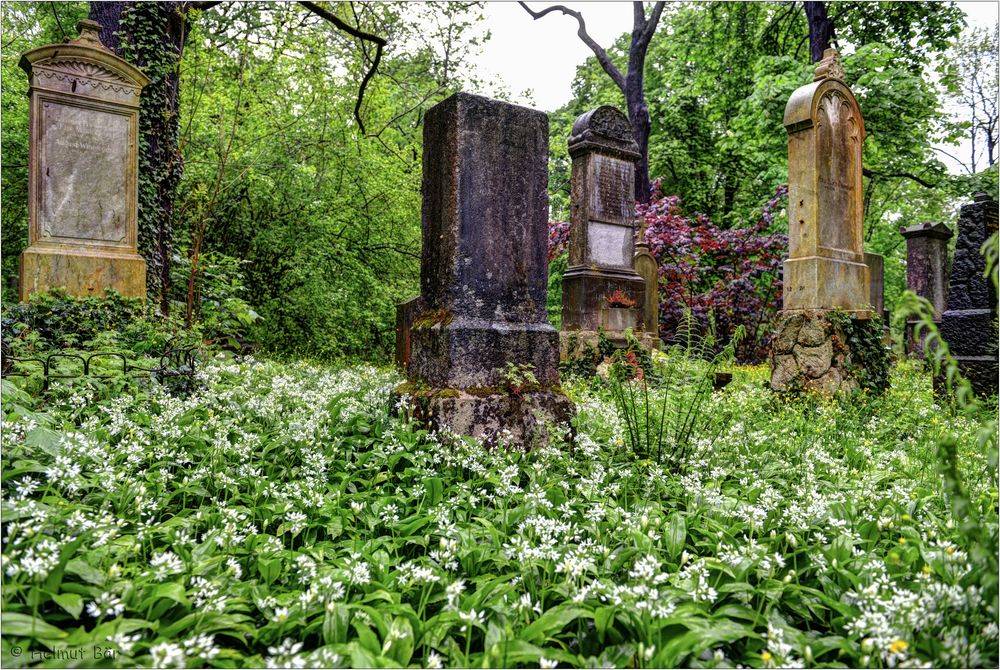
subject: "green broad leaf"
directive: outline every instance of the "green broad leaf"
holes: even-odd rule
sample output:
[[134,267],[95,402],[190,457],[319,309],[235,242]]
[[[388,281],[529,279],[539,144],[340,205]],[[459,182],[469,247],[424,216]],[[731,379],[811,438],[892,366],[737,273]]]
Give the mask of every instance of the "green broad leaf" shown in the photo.
[[[381,655],[382,648],[375,633],[366,625],[357,620],[350,622],[358,634],[358,644],[374,658]],[[378,667],[376,666],[360,666],[363,667]]]
[[51,593],[58,592],[70,558],[75,554],[77,550],[83,543],[87,536],[85,535],[78,538],[64,547],[60,553],[60,559],[57,565],[50,573],[45,582],[45,588]]
[[579,666],[579,660],[577,656],[561,649],[548,647],[543,649],[522,639],[511,639],[498,643],[498,654],[501,660],[501,667],[510,667],[515,664],[524,664],[538,666],[541,658],[563,662],[571,666]]
[[267,560],[258,557],[257,565],[258,570],[264,583],[270,585],[280,576],[282,568],[282,560],[278,558]]
[[59,446],[60,434],[50,429],[43,426],[38,426],[32,430],[26,435],[24,443],[27,447],[38,449],[54,457],[61,455],[61,449]]
[[437,477],[431,477],[424,480],[424,485],[427,492],[426,494],[427,506],[433,506],[440,502],[443,496],[444,485],[441,479]]
[[68,633],[39,619],[26,614],[7,612],[0,615],[0,634],[7,636],[28,637],[42,639],[60,639],[66,637]]
[[562,631],[567,624],[581,617],[591,617],[589,613],[580,607],[565,605],[559,605],[546,611],[535,621],[523,629],[518,636],[520,639],[535,643],[543,641]]
[[169,600],[186,607],[190,605],[190,601],[186,598],[186,592],[183,584],[176,582],[161,584],[154,587],[149,595],[143,601],[142,607],[146,608],[162,600]]
[[397,661],[401,667],[407,665],[411,659],[414,647],[414,636],[413,629],[409,621],[403,617],[394,617],[390,623],[388,635],[383,645],[382,654]]
[[78,619],[82,613],[83,607],[83,599],[81,595],[74,593],[60,593],[52,596],[53,601],[55,602],[74,618]]
[[759,638],[752,627],[725,620],[712,621],[708,620],[693,621],[689,620],[682,622],[691,629],[686,633],[672,638],[655,655],[650,667],[676,667],[683,664],[683,660],[693,653],[702,651],[723,642],[731,642],[744,638]]
[[684,549],[686,538],[686,524],[683,514],[676,512],[671,515],[668,525],[667,531],[664,537],[668,551],[672,557],[678,556]]
[[343,603],[333,603],[327,607],[325,612],[322,630],[323,639],[325,644],[340,644],[347,642],[348,630],[351,614],[349,606]]
[[106,580],[105,574],[101,571],[95,568],[81,559],[73,559],[66,564],[65,571],[78,576],[88,583],[99,586],[103,586]]

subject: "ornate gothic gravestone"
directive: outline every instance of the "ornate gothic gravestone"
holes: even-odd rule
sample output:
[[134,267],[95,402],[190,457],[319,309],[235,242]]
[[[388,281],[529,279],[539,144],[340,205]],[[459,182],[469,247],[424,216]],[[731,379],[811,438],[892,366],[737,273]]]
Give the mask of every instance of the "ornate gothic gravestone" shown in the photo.
[[836,50],[828,49],[815,71],[815,82],[797,89],[788,100],[783,121],[789,136],[789,258],[784,262],[783,310],[777,317],[771,352],[771,387],[776,390],[803,388],[833,392],[857,387],[859,353],[849,350],[847,337],[831,318],[833,310],[842,310],[858,321],[870,319],[870,280],[864,254],[862,232],[862,145],[865,134],[862,114],[850,89],[845,85]]
[[[941,316],[946,309],[948,289],[948,242],[953,236],[953,232],[943,223],[926,223],[900,228],[900,234],[906,239],[907,258],[906,262],[907,276],[907,288],[930,302],[933,307],[935,322],[940,323]],[[907,322],[906,333],[907,352],[923,355],[923,344],[913,337],[913,326],[915,319]]]
[[[547,265],[547,201],[548,119],[544,113],[460,92],[428,110],[424,125],[421,285],[422,312],[412,320],[409,382],[399,391],[413,396],[433,426],[492,440],[506,432],[515,443],[527,447],[545,436],[541,424],[566,422],[573,414],[573,405],[559,388],[558,335],[546,317]],[[533,375],[536,383],[527,383],[525,371]]]
[[564,358],[575,355],[583,345],[595,345],[601,330],[616,344],[625,345],[624,332],[629,328],[649,346],[653,345],[645,319],[645,299],[646,283],[633,266],[635,251],[634,170],[640,155],[627,118],[615,108],[603,106],[582,115],[576,120],[568,143],[572,164],[571,191],[571,225],[569,237],[569,266],[563,278],[563,295],[561,353]]
[[47,45],[24,53],[19,64],[30,77],[29,214],[29,247],[21,254],[20,299],[59,286],[76,296],[100,295],[110,287],[127,296],[145,297],[145,262],[137,252],[137,218],[138,120],[140,91],[149,81],[140,71],[105,48],[98,39],[101,24],[86,20],[78,22],[79,38],[64,44]]
[[[986,262],[980,251],[987,238],[998,229],[998,203],[986,194],[980,193],[974,197],[974,202],[961,207],[956,245],[949,284],[946,310],[941,317],[940,333],[958,362],[962,374],[969,379],[975,392],[982,395],[996,394],[998,390],[998,365],[997,296],[990,279],[984,277]],[[940,387],[942,380],[936,380],[935,387]]]

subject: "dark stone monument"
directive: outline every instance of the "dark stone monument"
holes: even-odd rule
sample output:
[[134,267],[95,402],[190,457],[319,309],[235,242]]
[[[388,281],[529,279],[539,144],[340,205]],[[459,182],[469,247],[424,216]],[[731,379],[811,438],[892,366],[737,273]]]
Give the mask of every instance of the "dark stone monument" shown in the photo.
[[998,365],[997,296],[991,281],[984,276],[985,260],[980,250],[988,237],[998,229],[998,203],[988,195],[980,193],[975,196],[974,202],[963,206],[959,217],[958,232],[947,297],[947,309],[942,315],[940,331],[958,362],[963,375],[969,379],[976,393],[982,395],[996,394],[998,389]]
[[[422,310],[413,320],[410,332],[411,357],[407,368],[409,381],[401,391],[414,397],[432,426],[484,438],[490,443],[503,434],[525,448],[546,437],[543,424],[569,421],[574,408],[559,386],[558,334],[546,319],[548,118],[543,112],[459,92],[427,111],[424,126],[421,286]],[[528,371],[536,381],[526,383]]]
[[[948,284],[948,242],[953,236],[953,232],[943,223],[924,223],[901,228],[900,232],[906,241],[907,257],[906,261],[907,277],[907,288],[930,302],[933,307],[935,322],[940,325],[941,317],[947,306]],[[913,337],[913,328],[914,320],[909,320],[906,327],[906,335],[907,351],[912,354],[923,355],[923,345]]]
[[421,296],[417,296],[397,305],[396,318],[396,363],[398,367],[405,371],[411,358],[411,331],[413,322],[423,309],[423,301]]
[[574,124],[568,146],[572,162],[571,193],[571,225],[569,239],[569,265],[563,279],[562,354],[564,358],[574,356],[580,343],[595,345],[601,330],[616,344],[625,345],[625,331],[629,330],[652,345],[647,332],[645,301],[646,281],[633,266],[635,251],[634,170],[640,154],[627,117],[612,107],[602,106],[580,116]]
[[874,314],[884,317],[884,259],[882,255],[866,252],[864,254],[864,260],[869,270],[869,303],[873,309]]

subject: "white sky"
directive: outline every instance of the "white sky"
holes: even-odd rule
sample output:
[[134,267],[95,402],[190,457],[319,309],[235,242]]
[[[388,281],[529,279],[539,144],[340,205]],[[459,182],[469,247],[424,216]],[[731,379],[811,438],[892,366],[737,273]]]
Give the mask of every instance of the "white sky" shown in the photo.
[[[484,25],[491,31],[491,38],[472,63],[484,80],[500,79],[511,95],[512,101],[549,112],[558,108],[572,98],[571,86],[577,66],[593,53],[577,38],[577,20],[560,12],[553,12],[536,21],[515,2],[486,2]],[[609,48],[617,37],[632,28],[632,2],[563,2],[569,7],[582,13],[589,34],[604,48]],[[970,26],[992,26],[998,19],[998,2],[989,0],[980,2],[957,2],[958,6],[966,13]],[[536,11],[559,2],[553,0],[527,3]],[[961,156],[969,154],[967,147],[960,146],[952,151]],[[958,166],[941,154],[941,159],[955,172]]]

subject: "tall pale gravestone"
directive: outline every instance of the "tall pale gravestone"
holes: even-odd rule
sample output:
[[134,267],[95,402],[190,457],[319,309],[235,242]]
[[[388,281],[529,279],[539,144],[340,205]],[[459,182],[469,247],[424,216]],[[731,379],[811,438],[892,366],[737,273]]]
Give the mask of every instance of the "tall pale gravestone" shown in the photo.
[[[421,287],[420,312],[411,316],[409,381],[401,391],[411,395],[434,426],[491,440],[506,435],[516,444],[528,446],[545,437],[544,424],[567,422],[574,408],[559,386],[558,336],[546,316],[548,191],[548,118],[543,112],[459,92],[427,111],[424,126]],[[527,372],[536,382],[528,383]]]
[[[945,223],[926,222],[912,226],[900,228],[900,233],[906,241],[906,260],[907,288],[930,302],[933,308],[935,322],[939,324],[941,317],[947,306],[948,282],[948,243],[954,234]],[[907,352],[923,355],[923,344],[913,337],[914,320],[909,320],[906,327]]]
[[828,49],[816,69],[814,82],[796,90],[788,101],[783,119],[788,136],[789,166],[789,256],[783,266],[783,308],[776,321],[771,352],[771,386],[776,390],[808,389],[832,392],[857,387],[851,351],[844,346],[845,339],[828,317],[837,308],[859,319],[871,318],[870,276],[863,247],[862,145],[865,135],[863,117],[854,95],[845,83],[836,50]]
[[569,264],[563,278],[562,338],[562,355],[567,357],[582,344],[596,344],[599,332],[603,331],[613,341],[624,344],[624,332],[629,329],[637,336],[652,341],[647,332],[653,324],[647,324],[646,281],[634,268],[635,235],[634,170],[640,154],[627,117],[612,107],[602,106],[580,116],[574,124],[568,146],[572,162],[571,187],[571,224],[569,238]]
[[33,294],[60,287],[77,296],[101,295],[110,287],[127,296],[146,297],[145,262],[137,252],[138,119],[140,92],[149,81],[138,69],[111,53],[99,40],[100,23],[85,20],[78,23],[79,37],[66,43],[43,46],[24,53],[19,64],[29,75],[29,245],[21,255],[20,297],[23,301]]
[[[997,295],[990,279],[985,278],[986,261],[980,250],[984,243],[998,228],[998,203],[988,195],[980,193],[974,197],[974,202],[963,206],[960,213],[955,251],[949,283],[947,309],[941,316],[940,332],[958,363],[962,374],[968,378],[977,394],[988,395],[998,393],[998,362]],[[935,387],[942,386],[939,379]]]

